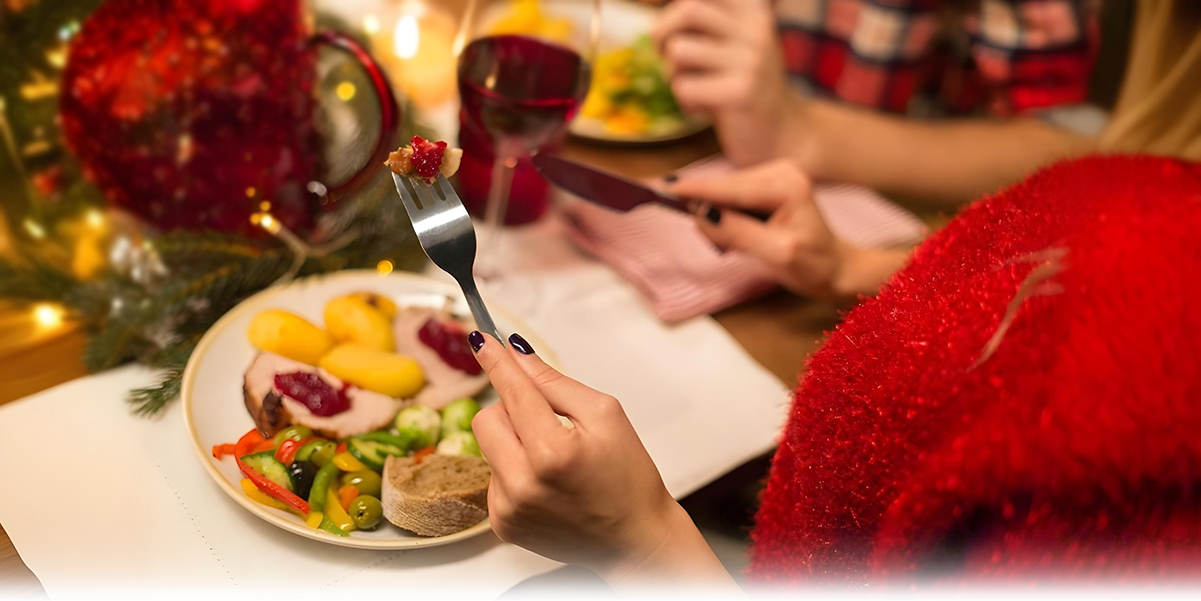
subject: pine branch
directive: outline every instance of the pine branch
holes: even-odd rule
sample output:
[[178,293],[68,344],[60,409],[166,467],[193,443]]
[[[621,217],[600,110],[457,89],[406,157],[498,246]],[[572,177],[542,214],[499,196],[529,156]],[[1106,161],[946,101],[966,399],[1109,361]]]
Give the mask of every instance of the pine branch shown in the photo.
[[182,383],[183,367],[165,370],[159,383],[157,385],[131,390],[126,400],[131,406],[135,414],[145,417],[152,417],[162,411],[166,406],[180,395]]
[[146,347],[146,343],[139,335],[136,329],[128,323],[118,320],[111,320],[91,335],[86,341],[82,359],[84,364],[90,373],[97,373],[111,368],[135,357]]
[[164,234],[154,239],[154,246],[165,263],[179,263],[209,256],[227,260],[232,258],[253,259],[262,256],[266,245],[240,236],[211,231],[191,232],[180,231]]
[[75,291],[79,283],[73,276],[47,263],[37,260],[30,260],[27,264],[19,265],[9,261],[0,261],[0,298],[29,302],[62,300]]

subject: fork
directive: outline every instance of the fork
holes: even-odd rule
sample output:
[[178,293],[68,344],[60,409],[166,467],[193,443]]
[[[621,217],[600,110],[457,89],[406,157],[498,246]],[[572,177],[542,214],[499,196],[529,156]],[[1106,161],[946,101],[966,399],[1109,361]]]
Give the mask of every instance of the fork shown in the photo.
[[445,176],[440,174],[434,184],[430,185],[393,173],[394,182],[421,246],[432,262],[455,279],[463,292],[478,329],[491,335],[504,346],[504,341],[480,295],[473,276],[473,268],[476,252],[476,238],[472,222],[461,200]]

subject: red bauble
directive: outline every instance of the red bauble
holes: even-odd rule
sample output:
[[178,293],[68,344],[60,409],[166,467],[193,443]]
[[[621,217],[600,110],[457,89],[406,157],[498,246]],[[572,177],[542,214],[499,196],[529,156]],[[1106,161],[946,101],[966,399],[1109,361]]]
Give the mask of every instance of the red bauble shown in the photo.
[[89,17],[71,43],[60,109],[66,142],[82,162],[86,176],[99,186],[111,203],[138,215],[160,228],[207,228],[225,231],[250,231],[249,216],[268,200],[274,215],[293,230],[309,225],[313,203],[305,185],[317,175],[317,136],[314,124],[315,51],[309,44],[302,1],[291,0],[110,0]]
[[[1201,574],[1201,344],[1201,165],[1148,157],[1096,157],[1058,164],[999,194],[974,204],[916,250],[910,265],[894,276],[878,296],[855,307],[809,362],[774,459],[753,538],[751,578],[780,584],[833,580],[861,583],[922,575],[953,579],[985,577],[1029,581],[1034,578],[1128,578],[1138,575]],[[981,359],[1016,297],[1016,311],[994,352]],[[1023,283],[1039,270],[1052,276],[1018,299]]]

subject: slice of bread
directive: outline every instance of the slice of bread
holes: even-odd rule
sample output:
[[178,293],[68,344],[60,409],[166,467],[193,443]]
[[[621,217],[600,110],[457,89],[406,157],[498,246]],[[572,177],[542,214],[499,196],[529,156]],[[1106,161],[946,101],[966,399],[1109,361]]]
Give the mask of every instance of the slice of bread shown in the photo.
[[442,536],[458,532],[487,519],[487,491],[491,476],[491,468],[482,458],[470,456],[429,455],[419,463],[408,457],[390,457],[386,460],[383,475],[382,497],[383,515],[394,525],[423,536]]

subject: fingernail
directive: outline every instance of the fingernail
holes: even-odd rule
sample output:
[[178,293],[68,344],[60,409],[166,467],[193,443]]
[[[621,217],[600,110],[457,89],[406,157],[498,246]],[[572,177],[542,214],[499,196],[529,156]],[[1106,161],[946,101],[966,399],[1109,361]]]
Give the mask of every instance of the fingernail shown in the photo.
[[477,330],[470,332],[467,338],[475,353],[481,349],[485,342],[485,337]]
[[711,223],[715,225],[719,224],[721,220],[722,214],[718,208],[714,207],[709,207],[705,214],[705,218]]
[[678,175],[675,173],[670,173],[662,177],[666,183],[674,183],[678,181]]
[[512,347],[522,354],[527,355],[534,354],[535,350],[530,343],[517,333],[512,333],[509,338],[509,341]]

